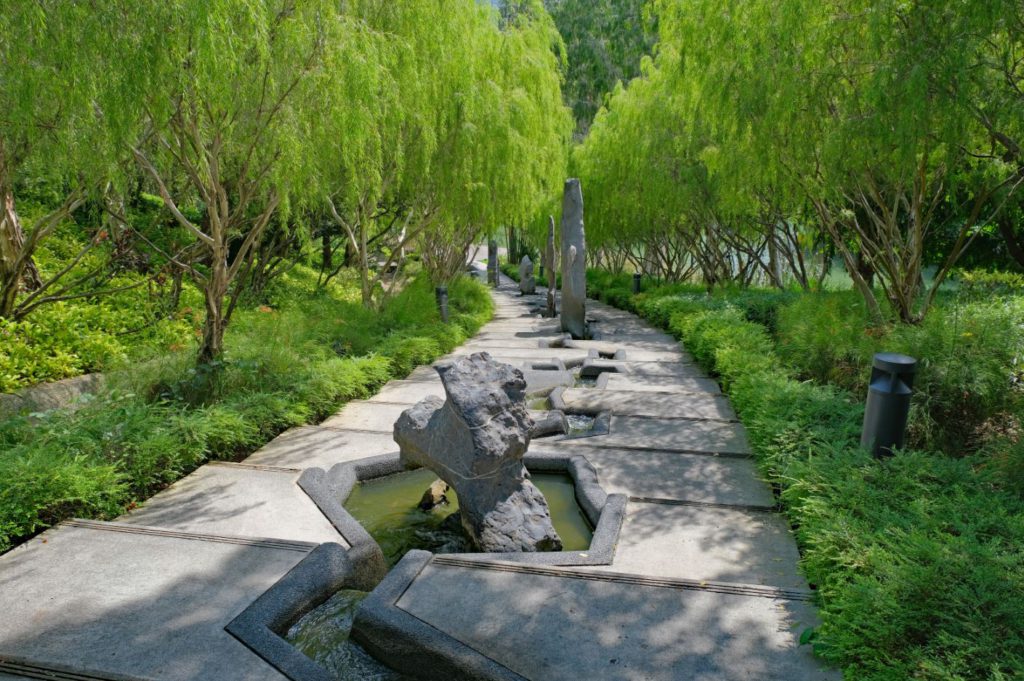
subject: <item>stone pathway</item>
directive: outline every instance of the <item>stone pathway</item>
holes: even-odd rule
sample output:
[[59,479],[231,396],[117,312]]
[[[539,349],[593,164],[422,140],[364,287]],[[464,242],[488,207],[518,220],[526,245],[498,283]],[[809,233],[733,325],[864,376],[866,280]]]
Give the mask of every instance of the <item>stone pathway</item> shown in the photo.
[[[502,280],[495,319],[454,355],[486,351],[497,359],[525,367],[530,390],[547,390],[573,381],[565,370],[586,363],[616,370],[602,375],[595,386],[567,387],[560,396],[568,410],[582,414],[611,413],[609,434],[573,440],[535,440],[530,452],[580,453],[597,468],[604,489],[630,497],[612,565],[564,568],[432,557],[396,602],[398,607],[494,661],[514,679],[799,680],[840,678],[815,660],[796,640],[815,621],[810,591],[797,569],[797,548],[767,486],[758,479],[744,432],[727,400],[673,340],[631,315],[591,301],[588,311],[597,340],[565,343],[557,321],[534,316],[543,296],[520,297],[510,282]],[[397,451],[390,432],[398,413],[427,395],[441,395],[441,383],[431,368],[422,366],[404,380],[392,381],[370,400],[353,402],[319,426],[300,427],[281,436],[240,464],[209,463],[116,522],[72,521],[48,531],[0,558],[0,679],[284,679],[223,628],[321,542],[346,542],[296,483],[302,471]]]

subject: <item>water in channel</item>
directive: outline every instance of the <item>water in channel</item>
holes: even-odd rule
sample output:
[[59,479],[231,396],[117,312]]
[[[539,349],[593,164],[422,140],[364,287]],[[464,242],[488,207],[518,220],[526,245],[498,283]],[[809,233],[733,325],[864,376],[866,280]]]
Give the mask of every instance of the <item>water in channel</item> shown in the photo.
[[[447,493],[448,503],[427,511],[420,510],[417,505],[424,492],[436,478],[436,474],[425,468],[356,484],[345,505],[347,509],[380,544],[389,565],[393,566],[409,549],[423,549],[438,553],[466,552],[473,550],[455,518],[445,522],[458,508],[458,498],[452,489]],[[303,617],[289,629],[285,637],[288,642],[329,671],[338,681],[412,681],[409,677],[394,671],[379,662],[360,646],[348,638],[360,602],[369,594],[361,591],[341,590],[326,602]],[[590,545],[592,528],[576,502],[574,484],[568,474],[536,473],[530,477],[547,499],[555,528],[562,539],[564,550],[586,550]]]
[[[437,477],[431,470],[423,468],[357,484],[345,504],[346,508],[378,542],[390,567],[394,566],[409,549],[421,549],[439,553],[459,553],[473,550],[456,519],[445,522],[458,508],[458,498],[452,488],[447,493],[448,502],[429,511],[420,510],[417,505],[423,493]],[[533,473],[531,479],[548,501],[554,526],[562,540],[564,551],[588,550],[592,534],[592,528],[576,501],[574,484],[568,475],[553,473]]]

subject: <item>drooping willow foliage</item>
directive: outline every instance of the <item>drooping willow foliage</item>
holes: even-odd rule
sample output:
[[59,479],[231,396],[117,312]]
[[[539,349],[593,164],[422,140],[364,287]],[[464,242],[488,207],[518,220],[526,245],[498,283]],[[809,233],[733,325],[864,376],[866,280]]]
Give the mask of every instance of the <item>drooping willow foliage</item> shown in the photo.
[[[814,286],[838,254],[876,320],[885,316],[883,301],[899,320],[913,323],[922,319],[944,279],[977,235],[997,230],[1000,217],[1017,206],[1024,167],[1020,146],[1024,137],[1024,6],[1010,0],[842,1],[655,0],[660,36],[655,59],[645,62],[641,77],[616,90],[573,158],[588,197],[588,236],[608,265],[633,266],[669,279],[700,278],[710,286],[726,282]],[[927,285],[924,269],[935,266]],[[1013,229],[1006,234],[1012,251]]]
[[[45,0],[15,3],[0,23],[0,317],[20,318],[48,291],[70,290],[68,272],[42,282],[32,265],[35,248],[86,200],[103,206],[109,215],[124,217],[123,205],[145,190],[163,201],[175,239],[159,239],[167,265],[192,278],[205,295],[206,321],[198,359],[210,362],[222,353],[224,332],[240,294],[274,272],[275,248],[303,248],[318,240],[324,282],[346,265],[359,271],[364,304],[377,306],[388,292],[383,282],[411,249],[418,249],[429,272],[440,283],[461,270],[465,246],[483,232],[531,216],[564,178],[573,121],[560,96],[565,46],[540,0],[520,0],[501,10],[475,0],[167,0],[160,2],[113,0],[96,5]],[[58,188],[54,211],[23,225],[16,206],[25,187],[42,182]]]

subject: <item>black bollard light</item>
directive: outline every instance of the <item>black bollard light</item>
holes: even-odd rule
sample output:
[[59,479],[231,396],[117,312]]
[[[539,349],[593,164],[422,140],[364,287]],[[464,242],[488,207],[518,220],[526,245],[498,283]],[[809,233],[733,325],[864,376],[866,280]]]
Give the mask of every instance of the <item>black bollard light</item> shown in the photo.
[[442,322],[447,324],[449,320],[448,299],[448,290],[446,286],[440,286],[435,289],[436,298]]
[[897,353],[877,353],[874,358],[863,424],[861,446],[869,449],[876,458],[893,455],[893,450],[903,447],[910,406],[917,359]]
[[539,278],[543,278],[544,276],[544,266],[542,262],[538,267]]
[[638,272],[633,274],[632,285],[632,290],[633,294],[639,294],[641,291],[641,286],[642,274]]

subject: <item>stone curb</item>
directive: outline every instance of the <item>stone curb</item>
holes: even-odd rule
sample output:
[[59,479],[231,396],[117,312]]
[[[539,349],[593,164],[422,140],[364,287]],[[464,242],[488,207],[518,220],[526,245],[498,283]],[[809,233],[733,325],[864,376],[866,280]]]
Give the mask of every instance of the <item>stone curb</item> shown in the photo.
[[[606,565],[611,563],[624,517],[627,500],[625,495],[606,493],[599,483],[596,469],[580,454],[527,453],[522,461],[528,470],[552,472],[563,471],[573,479],[577,501],[594,528],[591,545],[587,551],[569,551],[534,553],[476,553],[452,554],[468,560],[491,561],[509,561],[530,564],[563,566]],[[318,468],[307,469],[299,479],[299,485],[314,502],[351,547],[352,560],[359,569],[361,582],[371,584],[363,590],[369,590],[388,573],[382,549],[373,538],[345,508],[344,504],[356,483],[406,471],[398,453],[382,455],[355,462],[338,463],[328,471]]]
[[283,638],[289,626],[305,614],[325,601],[342,588],[361,588],[359,570],[344,548],[339,544],[325,543],[315,549],[225,627],[227,632],[292,681],[332,681],[334,676]]
[[350,637],[378,659],[386,660],[394,669],[425,681],[449,681],[453,679],[472,679],[476,681],[527,681],[525,678],[463,643],[399,608],[396,604],[406,590],[433,558],[430,552],[414,550],[407,553],[373,592],[359,606]]

